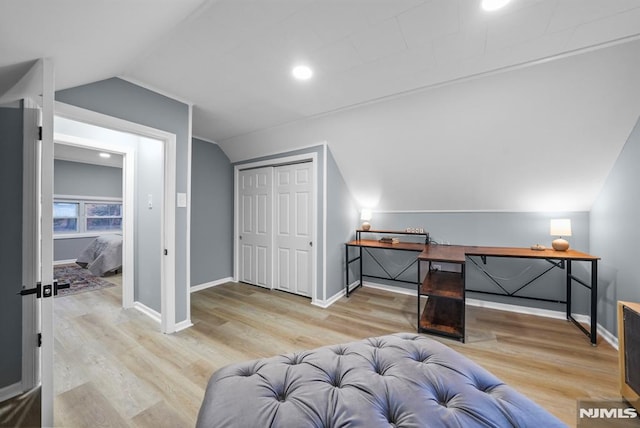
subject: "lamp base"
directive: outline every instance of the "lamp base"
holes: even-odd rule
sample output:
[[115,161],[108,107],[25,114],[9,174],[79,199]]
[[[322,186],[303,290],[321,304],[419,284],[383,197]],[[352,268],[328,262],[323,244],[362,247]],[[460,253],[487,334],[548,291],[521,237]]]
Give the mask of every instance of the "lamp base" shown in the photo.
[[567,240],[560,238],[559,238],[552,241],[552,246],[554,250],[559,251],[567,251],[569,248],[569,244]]
[[371,226],[372,225],[368,222],[366,221],[362,223],[361,228],[361,229],[366,231],[370,230]]

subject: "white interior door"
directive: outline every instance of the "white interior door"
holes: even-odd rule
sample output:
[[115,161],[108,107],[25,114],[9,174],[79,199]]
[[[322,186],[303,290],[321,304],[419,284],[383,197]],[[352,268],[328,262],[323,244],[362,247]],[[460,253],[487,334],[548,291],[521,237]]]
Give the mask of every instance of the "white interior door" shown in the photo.
[[18,405],[10,410],[14,424],[19,426],[26,423],[25,419],[37,412],[42,426],[53,426],[53,293],[52,209],[53,131],[53,66],[49,60],[39,60],[31,68],[10,90],[0,96],[0,104],[20,99],[23,110],[22,147],[6,148],[7,152],[17,149],[22,160],[22,203],[20,208],[12,207],[20,210],[22,217],[21,261],[22,299],[21,319],[14,320],[22,329],[22,367],[20,381],[22,395],[18,395],[14,401]]
[[312,280],[313,212],[313,185],[312,162],[280,166],[275,168],[275,272],[275,288],[306,296],[312,296]]
[[240,171],[239,176],[239,238],[240,274],[240,281],[268,288],[272,287],[272,198],[273,191],[272,174],[273,167],[255,169]]

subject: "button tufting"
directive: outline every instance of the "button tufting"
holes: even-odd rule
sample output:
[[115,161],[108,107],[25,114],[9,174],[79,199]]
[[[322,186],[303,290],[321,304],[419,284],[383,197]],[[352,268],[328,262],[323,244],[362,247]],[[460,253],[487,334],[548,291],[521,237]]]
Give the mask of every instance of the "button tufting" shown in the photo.
[[297,365],[301,363],[303,359],[298,355],[294,355],[286,364],[291,365]]

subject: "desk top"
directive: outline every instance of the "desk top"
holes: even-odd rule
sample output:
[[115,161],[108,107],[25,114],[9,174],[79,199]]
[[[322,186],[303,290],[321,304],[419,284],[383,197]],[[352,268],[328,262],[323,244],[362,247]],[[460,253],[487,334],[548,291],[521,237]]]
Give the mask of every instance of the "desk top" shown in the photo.
[[371,248],[376,248],[396,250],[401,250],[416,251],[421,252],[425,250],[426,244],[422,243],[408,242],[388,243],[380,242],[377,240],[354,240],[347,243],[347,245],[352,246],[357,246]]
[[572,260],[593,261],[601,258],[571,249],[566,251],[557,251],[552,249],[540,250],[533,250],[529,248],[505,247],[469,246],[447,245],[428,245],[425,249],[419,256],[419,260],[426,260],[456,263],[464,263],[465,257],[469,255],[522,258],[543,259]]
[[571,249],[564,251],[557,251],[550,248],[543,250],[533,250],[529,248],[509,247],[470,246],[454,245],[445,245],[416,243],[410,242],[384,243],[377,240],[353,240],[346,245],[364,247],[397,250],[418,251],[422,253],[418,256],[419,260],[456,263],[460,264],[465,262],[465,257],[469,255],[480,256],[485,256],[542,259],[570,260],[591,261],[600,260],[599,257]]

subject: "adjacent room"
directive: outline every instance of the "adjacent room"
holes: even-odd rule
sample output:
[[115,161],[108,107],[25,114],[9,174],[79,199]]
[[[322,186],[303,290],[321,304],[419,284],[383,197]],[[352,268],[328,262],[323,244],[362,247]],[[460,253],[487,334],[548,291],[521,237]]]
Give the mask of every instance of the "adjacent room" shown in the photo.
[[196,426],[201,427],[400,426],[591,426],[640,420],[640,277],[633,247],[639,236],[640,64],[640,3],[635,0],[209,0],[104,2],[7,0],[0,5],[0,139],[3,183],[13,183],[1,212],[3,238],[0,262],[7,281],[0,289],[0,322],[18,327],[0,332],[0,426]]

